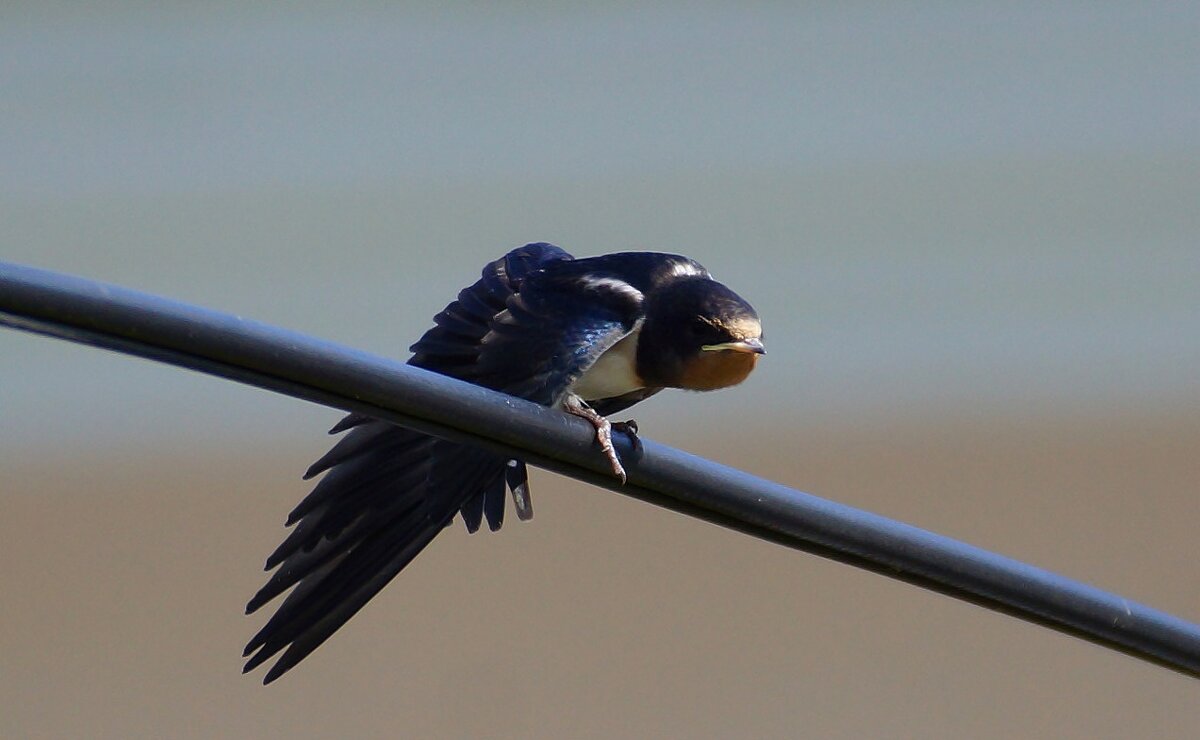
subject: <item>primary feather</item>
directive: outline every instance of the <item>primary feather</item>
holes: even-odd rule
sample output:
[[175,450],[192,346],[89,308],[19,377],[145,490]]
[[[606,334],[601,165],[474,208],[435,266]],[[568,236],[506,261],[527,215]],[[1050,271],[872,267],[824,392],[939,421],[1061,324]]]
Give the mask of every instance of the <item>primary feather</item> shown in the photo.
[[[246,606],[251,614],[291,587],[297,586],[245,649],[247,672],[287,647],[286,652],[267,675],[265,682],[272,681],[308,655],[361,608],[441,531],[460,510],[469,530],[477,530],[485,516],[493,531],[502,525],[506,487],[518,492],[528,510],[525,465],[480,449],[443,440],[357,414],[349,414],[330,433],[349,432],[308,470],[305,478],[326,475],[287,518],[294,531],[266,561],[276,572]],[[526,276],[548,264],[572,258],[553,245],[533,244],[513,251],[484,268],[481,278],[435,317],[435,325],[412,348],[411,365],[477,382],[476,366],[482,339]]]

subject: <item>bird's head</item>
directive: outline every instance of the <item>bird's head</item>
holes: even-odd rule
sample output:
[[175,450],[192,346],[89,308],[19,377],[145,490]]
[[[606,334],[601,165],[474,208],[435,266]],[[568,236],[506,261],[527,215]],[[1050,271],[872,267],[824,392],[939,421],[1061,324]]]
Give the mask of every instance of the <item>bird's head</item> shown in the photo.
[[638,344],[638,372],[649,384],[696,390],[712,390],[738,384],[747,377],[764,351],[760,319],[751,305],[724,285],[706,277],[695,276],[674,281],[653,291],[646,297],[645,316]]

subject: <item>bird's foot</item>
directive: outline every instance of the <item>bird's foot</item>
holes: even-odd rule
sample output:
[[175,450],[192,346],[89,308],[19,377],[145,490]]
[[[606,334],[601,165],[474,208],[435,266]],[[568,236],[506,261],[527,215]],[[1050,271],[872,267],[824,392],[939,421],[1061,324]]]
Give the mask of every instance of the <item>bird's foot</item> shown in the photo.
[[[612,442],[612,431],[614,426],[609,420],[592,409],[584,400],[573,394],[569,394],[563,404],[564,410],[571,414],[582,417],[592,423],[596,431],[596,438],[610,463],[614,474],[623,484],[627,482],[627,476]],[[634,429],[636,433],[636,423]]]
[[639,436],[639,430],[637,422],[631,419],[623,422],[613,422],[611,425],[613,430],[623,432],[629,438],[635,458],[640,458],[643,451],[643,446]]

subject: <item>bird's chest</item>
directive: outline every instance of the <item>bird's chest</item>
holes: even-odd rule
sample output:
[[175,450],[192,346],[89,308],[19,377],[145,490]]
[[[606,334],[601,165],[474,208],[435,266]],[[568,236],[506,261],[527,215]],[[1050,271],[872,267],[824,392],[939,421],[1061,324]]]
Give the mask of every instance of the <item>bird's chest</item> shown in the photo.
[[619,341],[600,356],[596,361],[572,386],[571,391],[585,400],[589,401],[619,396],[644,388],[645,384],[636,371],[637,344],[640,330],[633,332]]

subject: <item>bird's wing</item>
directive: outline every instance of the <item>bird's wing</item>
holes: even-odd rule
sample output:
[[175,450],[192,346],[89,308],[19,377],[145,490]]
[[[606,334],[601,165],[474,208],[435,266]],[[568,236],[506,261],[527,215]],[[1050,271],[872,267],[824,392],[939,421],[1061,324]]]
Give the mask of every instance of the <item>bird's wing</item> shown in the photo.
[[572,256],[556,246],[544,243],[534,243],[515,249],[485,267],[479,280],[459,293],[458,297],[434,318],[435,326],[425,333],[410,349],[414,354],[408,363],[461,379],[474,380],[476,375],[475,365],[480,353],[482,340],[491,330],[494,318],[505,310],[507,301],[521,288],[526,278],[544,268],[572,261]]
[[[525,278],[516,293],[507,299],[504,311],[496,315],[489,332],[483,336],[474,371],[477,383],[546,405],[557,405],[568,388],[586,372],[603,353],[637,328],[644,317],[645,296],[663,285],[681,277],[711,277],[706,269],[690,258],[672,254],[644,252],[623,252],[582,259],[549,262]],[[605,410],[593,403],[593,408],[603,414],[619,411],[660,390],[649,388],[599,402]]]
[[636,329],[643,317],[644,295],[640,290],[615,274],[577,269],[578,262],[555,263],[527,276],[518,291],[507,299],[505,309],[492,320],[489,332],[483,338],[472,378],[477,383],[544,405],[557,405],[572,384],[607,350]]
[[588,403],[596,412],[606,417],[620,412],[662,391],[663,387],[651,387],[637,390],[618,396],[592,401]]
[[[506,484],[513,489],[521,517],[529,515],[524,462],[509,461],[486,450],[445,441],[359,414],[348,415],[331,432],[349,432],[305,474],[307,478],[326,473],[314,489],[293,511],[286,522],[295,529],[268,559],[266,568],[277,570],[246,607],[249,614],[295,585],[277,611],[246,647],[247,672],[287,648],[264,679],[269,683],[308,655],[373,597],[461,511],[469,529],[476,530],[485,516],[493,530],[502,523]],[[572,258],[552,245],[536,244],[517,249],[486,267],[480,280],[466,289],[435,320],[435,325],[413,348],[411,363],[437,372],[479,382],[469,376],[484,337],[526,277],[546,265]]]
[[[491,331],[493,320],[505,310],[507,302],[523,285],[527,277],[547,267],[573,261],[573,257],[559,247],[546,243],[532,243],[513,250],[485,267],[479,280],[461,291],[456,299],[434,318],[435,326],[425,333],[410,349],[414,354],[408,363],[489,387],[496,387],[478,373],[478,361],[484,337]],[[478,530],[485,516],[492,531],[500,529],[504,515],[506,484],[500,482],[481,489],[464,501],[461,511],[466,528],[473,533]],[[512,491],[518,517],[524,520],[533,517],[528,493],[526,464],[519,460],[509,460],[505,472],[507,487]]]
[[463,491],[485,490],[504,483],[504,459],[477,448],[444,441],[379,422],[359,427],[364,437],[377,434],[353,460],[341,463],[330,473],[358,478],[358,485],[343,491],[346,495],[321,502],[301,518],[296,529],[267,562],[281,564],[276,574],[247,606],[251,612],[292,585],[298,584],[246,648],[246,672],[287,648],[263,680],[269,683],[305,658],[366,604],[448,525],[461,504]]

